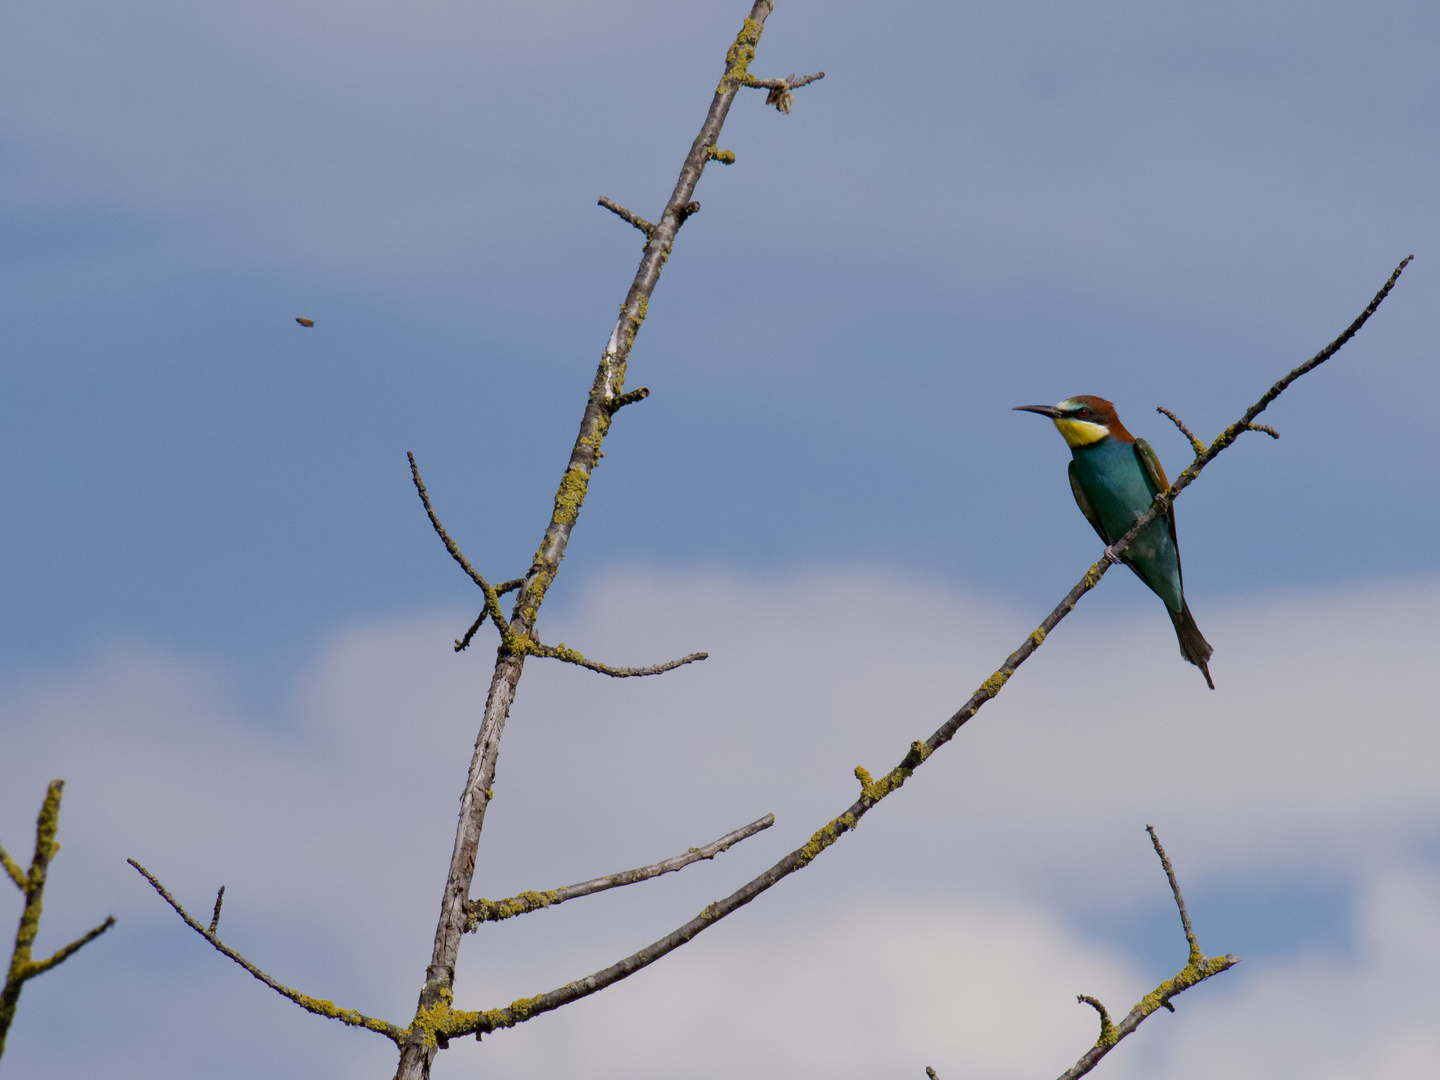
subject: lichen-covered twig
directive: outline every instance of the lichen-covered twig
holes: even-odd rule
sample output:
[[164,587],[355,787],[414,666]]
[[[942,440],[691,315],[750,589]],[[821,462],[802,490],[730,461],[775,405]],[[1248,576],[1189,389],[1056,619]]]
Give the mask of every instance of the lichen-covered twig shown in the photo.
[[[488,618],[488,613],[484,609],[460,639],[456,639],[454,643],[454,651],[460,652],[467,648],[475,635]],[[495,587],[497,597],[519,588],[524,583],[524,579],[520,578],[505,582]]]
[[[1099,581],[1139,533],[1221,452],[1295,379],[1317,366],[1350,340],[1388,294],[1409,260],[1404,260],[1358,318],[1333,343],[1277,383],[1235,423],[1229,426],[1177,479],[1123,537],[1115,542],[1043,621],[961,707],[927,739],[914,741],[900,763],[877,782],[863,766],[854,769],[862,794],[846,811],[815,832],[806,844],[795,850],[725,899],[709,904],[700,914],[670,934],[608,968],[537,997],[518,1000],[507,1007],[480,1013],[453,1013],[456,1033],[482,1032],[510,1026],[593,993],[624,978],[669,953],[815,859],[844,834],[857,828],[860,819],[882,800],[898,789],[931,754],[949,741],[986,702],[998,695],[1018,667],[1037,650],[1051,631]],[[1184,987],[1172,980],[1154,994],[1156,1009]],[[1184,985],[1193,985],[1198,969],[1187,968],[1176,980],[1192,979]],[[1224,957],[1207,963],[1222,964]]]
[[646,235],[647,239],[653,235],[655,226],[630,210],[602,195],[598,201],[598,205],[608,209],[632,225]]
[[938,1080],[938,1075],[932,1066],[926,1066],[925,1071],[929,1080]]
[[1174,1012],[1171,999],[1193,986],[1232,967],[1241,961],[1237,956],[1206,957],[1200,948],[1181,894],[1173,867],[1152,826],[1147,825],[1146,829],[1167,876],[1173,896],[1180,914],[1188,948],[1187,964],[1177,975],[1161,984],[1143,998],[1118,1025],[1113,1024],[1105,1007],[1096,999],[1088,995],[1079,995],[1077,1000],[1090,1005],[1100,1014],[1101,1028],[1099,1040],[1074,1065],[1060,1076],[1059,1080],[1076,1080],[1090,1071],[1121,1040],[1133,1032],[1150,1014],[1162,1007]]
[[775,106],[780,113],[789,114],[793,105],[793,90],[802,87],[825,77],[825,72],[821,72],[801,77],[791,74],[787,79],[763,79],[748,77],[743,85],[748,87],[768,89],[766,104]]
[[4,986],[0,993],[0,1055],[3,1055],[8,1030],[12,1023],[25,982],[57,966],[116,923],[112,915],[79,938],[62,947],[45,959],[33,959],[33,944],[39,928],[49,864],[60,847],[56,839],[64,780],[56,779],[50,783],[37,820],[34,854],[28,873],[0,847],[0,861],[10,879],[24,895],[25,901]]
[[[218,951],[238,964],[258,980],[307,1011],[381,1034],[398,1043],[408,1031],[390,1022],[366,1016],[354,1010],[338,1007],[332,1001],[313,998],[280,983],[246,958],[219,939],[213,929],[208,929],[192,917],[169,892],[156,877],[134,859],[127,859],[128,863],[138,871],[176,912],[188,926],[207,941]],[[220,903],[217,895],[216,918],[217,924]]]
[[609,403],[608,410],[612,415],[625,406],[648,398],[650,392],[647,387],[641,387],[618,396]]
[[663,673],[693,662],[708,658],[708,653],[696,652],[676,660],[644,667],[611,666],[588,658],[563,643],[557,646],[545,646],[531,636],[518,632],[512,622],[505,619],[499,606],[499,595],[524,586],[526,579],[516,579],[498,588],[489,584],[468,560],[438,518],[422,478],[413,454],[407,453],[415,486],[434,529],[451,555],[485,594],[485,608],[463,637],[455,641],[455,651],[459,652],[468,646],[474,635],[488,617],[501,633],[502,651],[514,655],[555,659],[617,678],[648,676]]
[[698,861],[711,859],[735,844],[773,825],[774,815],[768,814],[755,822],[730,832],[711,843],[647,866],[601,877],[577,884],[544,892],[527,891],[501,901],[492,901],[482,898],[469,902],[470,923],[467,929],[473,931],[483,922],[499,921],[533,911],[555,906],[568,900],[635,883],[679,870]]

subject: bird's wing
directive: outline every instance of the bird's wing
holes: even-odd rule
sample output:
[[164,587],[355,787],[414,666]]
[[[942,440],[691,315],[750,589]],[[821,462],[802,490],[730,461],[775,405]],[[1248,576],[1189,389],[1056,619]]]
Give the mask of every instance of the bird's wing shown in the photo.
[[[1170,485],[1160,461],[1153,449],[1145,440],[1136,438],[1134,445],[1137,458],[1147,478],[1153,496],[1168,489]],[[1173,506],[1165,516],[1171,536],[1172,542],[1176,542],[1176,530]]]
[[1092,526],[1101,539],[1108,546],[1112,540],[1105,535],[1098,517],[1078,480],[1075,465],[1073,461],[1069,463],[1068,473],[1071,489],[1076,502],[1082,513]]

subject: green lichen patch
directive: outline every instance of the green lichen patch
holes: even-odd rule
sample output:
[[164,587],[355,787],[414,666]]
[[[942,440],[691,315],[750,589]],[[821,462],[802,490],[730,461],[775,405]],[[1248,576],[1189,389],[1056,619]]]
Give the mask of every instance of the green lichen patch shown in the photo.
[[585,471],[573,466],[565,472],[556,495],[554,517],[555,522],[562,524],[572,524],[576,521],[587,492],[589,476]]
[[739,34],[727,52],[725,73],[717,87],[716,94],[723,94],[745,84],[750,77],[748,70],[749,64],[753,61],[758,43],[763,29],[762,24],[747,16]]
[[996,696],[1003,687],[1013,673],[1003,668],[998,670],[982,683],[975,693],[976,696],[982,696],[988,699]]
[[839,838],[845,832],[856,828],[857,820],[852,813],[848,812],[833,820],[812,835],[810,841],[800,850],[798,868],[805,866]]

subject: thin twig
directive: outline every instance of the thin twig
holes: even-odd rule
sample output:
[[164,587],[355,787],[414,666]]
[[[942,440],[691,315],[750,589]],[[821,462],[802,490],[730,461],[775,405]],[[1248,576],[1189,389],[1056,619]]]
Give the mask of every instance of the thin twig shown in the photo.
[[181,906],[156,877],[134,859],[127,859],[128,863],[138,871],[176,912],[189,927],[205,939],[218,951],[238,964],[258,980],[288,999],[310,1012],[382,1034],[398,1043],[408,1031],[386,1021],[366,1016],[354,1010],[340,1008],[328,1000],[316,999],[281,984],[239,953],[221,941],[216,934],[198,922]]
[[8,854],[0,845],[0,861],[8,875],[20,890],[24,893],[28,888],[28,876],[25,872]]
[[641,677],[663,673],[688,664],[708,658],[709,654],[705,652],[692,653],[678,659],[645,667],[627,667],[613,666],[589,659],[563,643],[557,646],[546,646],[529,641],[524,647],[525,653],[539,657],[555,659],[616,678]]
[[768,814],[755,822],[730,832],[711,843],[647,866],[601,877],[577,884],[545,892],[527,891],[501,901],[492,901],[482,898],[469,902],[470,925],[467,929],[474,931],[483,922],[499,921],[533,911],[555,906],[568,900],[639,882],[681,869],[698,861],[711,859],[735,844],[773,825],[775,816]]
[[748,87],[769,89],[765,104],[775,106],[781,113],[788,114],[793,106],[793,90],[825,77],[824,71],[799,78],[792,73],[787,79],[760,79],[752,76],[747,78],[743,84]]
[[1202,454],[1205,449],[1205,444],[1193,434],[1187,426],[1172,411],[1160,405],[1156,411],[1165,414],[1186,438],[1189,442],[1196,456]]
[[1190,951],[1192,960],[1200,955],[1197,939],[1183,899],[1173,867],[1153,827],[1147,824],[1145,828],[1151,839],[1155,852],[1160,859],[1172,891],[1182,922],[1183,929]]
[[413,481],[433,528],[452,557],[481,589],[485,596],[485,612],[496,624],[503,636],[507,633],[508,626],[499,607],[498,593],[472,565],[445,529],[435,512],[425,485],[420,475],[413,453],[407,452]]
[[1077,995],[1077,1001],[1091,1005],[1099,1014],[1101,1029],[1098,1043],[1111,1043],[1114,1039],[1114,1025],[1105,1006],[1097,999],[1091,995]]
[[1171,999],[1193,986],[1229,969],[1240,962],[1240,958],[1228,954],[1222,957],[1205,957],[1199,946],[1184,905],[1173,867],[1163,849],[1153,828],[1147,825],[1146,829],[1160,858],[1182,918],[1189,950],[1188,962],[1176,976],[1162,983],[1135,1006],[1119,1025],[1113,1025],[1103,1005],[1096,998],[1080,994],[1076,1000],[1092,1005],[1101,1015],[1101,1037],[1070,1069],[1060,1075],[1059,1080],[1075,1080],[1091,1071],[1115,1045],[1134,1031],[1155,1010],[1162,1007],[1175,1012]]
[[825,77],[825,72],[820,72],[802,77],[798,77],[793,74],[785,79],[767,79],[753,78],[744,84],[749,87],[771,89],[797,89]]
[[1268,434],[1274,439],[1278,440],[1280,436],[1277,430],[1271,426],[1259,424],[1251,423],[1246,427],[1251,430]]
[[215,934],[217,930],[221,912],[225,890],[225,886],[221,885],[218,890],[214,906],[212,919],[208,929],[210,934]]
[[[878,802],[900,788],[909,777],[936,750],[947,743],[986,702],[998,695],[1018,667],[1037,650],[1051,631],[1099,581],[1128,546],[1213,459],[1234,441],[1240,430],[1295,379],[1324,361],[1348,341],[1388,294],[1407,262],[1407,257],[1364,311],[1339,338],[1280,382],[1247,411],[1243,419],[1225,430],[1176,480],[1126,534],[1106,549],[1104,554],[1041,623],[960,708],[926,740],[913,742],[901,762],[877,782],[863,767],[854,770],[862,788],[859,800],[812,835],[810,840],[725,899],[708,905],[699,915],[665,937],[608,968],[538,997],[520,1000],[505,1008],[462,1015],[476,1025],[455,1033],[483,1032],[510,1026],[593,993],[649,965],[752,900],[790,874],[806,866],[857,824]],[[1195,973],[1189,968],[1144,1000],[1117,1029],[1123,1037],[1149,1013],[1186,987],[1176,981]],[[1205,962],[1217,966],[1203,974],[1204,979],[1238,961],[1228,956]]]
[[926,1066],[925,1071],[929,1080],[938,1080],[938,1076],[935,1070],[930,1066]]
[[611,200],[607,197],[601,196],[598,201],[598,205],[608,209],[644,233],[648,239],[654,234],[655,226],[627,208]]
[[[454,651],[459,652],[468,647],[474,636],[487,619],[488,613],[483,610],[461,638],[454,641]],[[524,583],[524,579],[520,578],[503,583],[495,587],[497,597],[519,588]]]

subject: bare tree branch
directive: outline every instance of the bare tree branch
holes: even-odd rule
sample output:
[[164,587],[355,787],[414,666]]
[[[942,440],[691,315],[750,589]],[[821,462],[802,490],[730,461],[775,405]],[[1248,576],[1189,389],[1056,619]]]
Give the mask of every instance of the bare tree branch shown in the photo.
[[926,1066],[925,1071],[929,1080],[938,1080],[938,1076],[935,1070],[930,1066]]
[[[648,311],[649,302],[682,223],[697,210],[692,198],[739,88],[744,85],[766,20],[774,8],[773,0],[757,0],[727,52],[724,70],[702,126],[695,137],[665,208],[649,233],[639,265],[600,360],[572,451],[556,492],[553,513],[512,611],[509,628],[519,638],[533,639],[538,612],[557,575],[613,417],[612,405],[622,397],[631,349]],[[403,1043],[395,1080],[422,1080],[453,1024],[452,989],[459,946],[468,921],[467,906],[501,739],[525,660],[503,637],[463,793],[433,948],[410,1034]],[[487,590],[487,614],[493,601]]]
[[773,825],[775,816],[768,814],[753,823],[732,831],[704,846],[647,866],[601,877],[577,884],[545,892],[527,891],[501,901],[492,901],[483,898],[469,901],[470,925],[466,928],[472,932],[483,922],[499,921],[533,911],[555,906],[568,900],[635,883],[678,870],[698,861],[711,859],[735,844]]
[[525,578],[506,583],[503,589],[494,588],[474,568],[444,527],[435,511],[413,455],[407,454],[411,466],[412,478],[433,527],[454,559],[484,592],[486,597],[485,609],[463,638],[455,641],[455,651],[463,651],[487,617],[494,622],[502,636],[502,650],[509,653],[555,659],[617,678],[648,676],[665,672],[708,657],[708,653],[696,652],[676,660],[644,667],[611,666],[588,658],[563,643],[557,646],[545,646],[530,635],[520,633],[504,618],[499,606],[498,596],[504,591],[524,586]]
[[1205,444],[1195,436],[1185,424],[1172,411],[1160,405],[1156,411],[1165,415],[1170,419],[1189,442],[1196,456],[1203,454],[1205,449]]
[[825,77],[824,71],[798,78],[793,73],[786,79],[761,79],[750,77],[743,83],[748,87],[769,89],[765,104],[775,106],[782,114],[789,114],[793,105],[793,90]]
[[1112,1024],[1107,1010],[1096,998],[1080,994],[1076,1000],[1089,1004],[1099,1012],[1101,1020],[1101,1034],[1096,1044],[1069,1069],[1058,1080],[1076,1080],[1090,1071],[1120,1041],[1137,1029],[1141,1022],[1159,1007],[1174,1011],[1171,999],[1193,986],[1240,963],[1240,958],[1228,954],[1222,957],[1205,957],[1199,946],[1183,901],[1174,870],[1153,828],[1147,825],[1154,849],[1160,858],[1181,916],[1188,947],[1187,965],[1174,977],[1162,983],[1136,1005],[1119,1025]]
[[[460,652],[467,648],[475,635],[486,620],[488,613],[483,610],[462,637],[454,641],[454,652]],[[524,583],[524,579],[520,578],[503,583],[495,587],[497,597],[519,588]]]
[[485,613],[494,620],[504,635],[506,624],[499,605],[498,593],[472,565],[445,529],[435,512],[413,454],[407,452],[412,474],[412,480],[421,499],[432,526],[453,558],[482,591],[485,596]]
[[[258,980],[307,1011],[336,1020],[348,1025],[362,1028],[379,1033],[398,1043],[408,1031],[386,1021],[366,1016],[354,1010],[339,1007],[329,1000],[316,999],[286,986],[267,974],[252,962],[220,940],[214,932],[198,922],[181,906],[156,877],[134,859],[127,859],[128,863],[138,871],[176,912],[188,926],[207,941],[218,951],[238,964]],[[218,916],[219,901],[218,896],[216,907]]]
[[653,235],[655,226],[630,210],[602,195],[598,201],[598,205],[608,209],[644,233],[647,239]]
[[608,665],[589,659],[563,643],[553,647],[531,643],[524,646],[524,652],[537,657],[555,659],[616,678],[637,677],[660,674],[688,664],[709,658],[707,652],[696,652],[672,661],[644,667],[625,667]]
[[[815,832],[810,840],[725,899],[708,905],[699,915],[670,934],[608,968],[534,998],[520,999],[507,1007],[479,1013],[453,1013],[455,1034],[479,1033],[513,1025],[603,989],[669,953],[815,859],[844,834],[854,830],[867,812],[897,789],[939,748],[947,743],[986,702],[998,695],[1018,667],[1037,650],[1051,631],[1099,581],[1129,545],[1188,484],[1253,421],[1255,416],[1297,378],[1317,366],[1347,342],[1382,302],[1409,261],[1404,260],[1361,315],[1329,346],[1281,380],[1237,422],[1229,426],[1176,480],[1126,534],[1109,547],[1069,593],[958,711],[924,741],[916,740],[899,764],[877,782],[863,766],[855,769],[862,795],[843,813]],[[1237,962],[1233,957],[1206,961],[1214,970],[1188,967],[1138,1006],[1154,1000],[1146,1015],[1188,986]],[[1139,1024],[1134,1011],[1121,1026]]]
[[3,989],[0,993],[0,1056],[4,1052],[6,1037],[13,1021],[24,984],[29,980],[55,967],[116,924],[113,916],[43,960],[33,960],[33,945],[39,929],[49,864],[61,847],[56,840],[64,780],[56,779],[50,783],[37,820],[35,848],[28,874],[7,853],[0,852],[7,874],[24,893],[25,900]]

